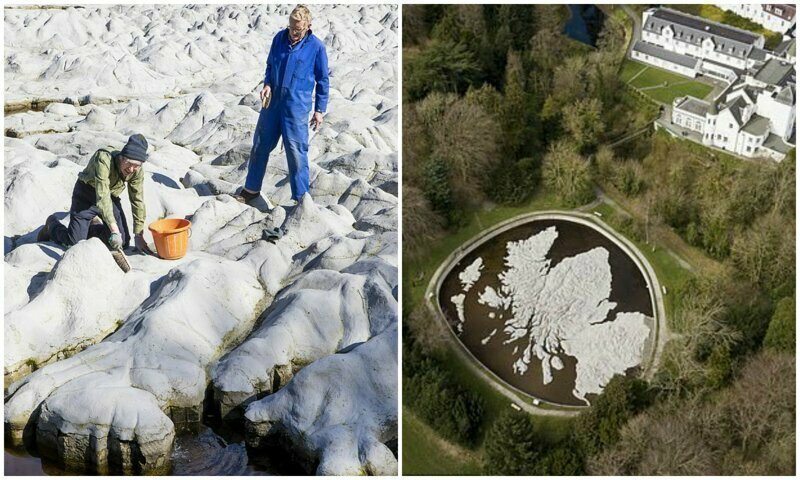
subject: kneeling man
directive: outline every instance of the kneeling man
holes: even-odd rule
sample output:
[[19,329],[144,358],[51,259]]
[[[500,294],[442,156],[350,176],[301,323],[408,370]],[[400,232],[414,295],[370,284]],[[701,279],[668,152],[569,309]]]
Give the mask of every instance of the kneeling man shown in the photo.
[[[110,148],[97,150],[91,158],[87,166],[79,175],[73,190],[69,226],[67,227],[60,223],[55,215],[50,215],[47,219],[44,227],[40,230],[37,241],[46,241],[51,240],[68,247],[88,238],[98,237],[105,241],[111,250],[117,251],[129,246],[131,238],[119,196],[127,186],[133,216],[135,247],[145,253],[148,249],[143,233],[146,214],[143,189],[144,181],[144,172],[141,165],[147,160],[148,143],[142,134],[133,134],[120,152]],[[93,221],[97,216],[102,222]]]

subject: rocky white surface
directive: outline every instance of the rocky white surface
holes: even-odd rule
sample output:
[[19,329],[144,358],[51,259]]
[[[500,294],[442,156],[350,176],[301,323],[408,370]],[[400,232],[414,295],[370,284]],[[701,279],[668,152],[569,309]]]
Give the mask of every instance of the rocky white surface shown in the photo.
[[[397,391],[395,383],[384,371],[390,369],[396,373],[397,363],[383,365],[384,359],[397,355],[397,323],[346,353],[328,356],[301,370],[288,386],[274,394],[249,405],[246,412],[248,444],[259,445],[284,436],[292,439],[295,450],[308,465],[317,465],[316,473],[320,475],[397,475],[397,461],[385,443],[397,433]],[[351,375],[352,371],[360,371],[363,375]],[[331,397],[339,400],[331,403]]]
[[[553,370],[561,370],[564,366],[558,355],[565,354],[577,358],[577,376],[573,392],[576,397],[585,400],[588,393],[599,393],[613,376],[641,363],[644,347],[650,332],[647,316],[639,312],[618,312],[606,321],[608,314],[616,307],[616,303],[610,301],[612,275],[607,250],[599,247],[562,260],[553,267],[547,255],[558,237],[557,228],[551,227],[527,239],[507,243],[506,270],[498,275],[499,289],[488,285],[480,295],[479,302],[495,309],[510,309],[512,314],[503,321],[503,343],[507,344],[521,340],[527,342],[521,350],[514,348],[513,371],[524,376],[535,357],[541,364],[544,385],[553,380]],[[484,344],[490,343],[493,335],[488,335]]]
[[480,278],[483,267],[483,258],[478,257],[459,274],[459,279],[462,285],[462,289],[466,294],[472,287]]
[[456,330],[459,335],[463,333],[463,329],[465,321],[465,306],[466,294],[462,293],[450,297],[451,302],[455,305],[457,314],[458,321],[456,325]]
[[[174,432],[199,417],[207,387],[214,384],[221,391],[270,393],[278,385],[301,396],[328,389],[331,393],[306,413],[318,428],[334,428],[336,419],[319,413],[354,398],[349,408],[373,410],[373,422],[394,426],[381,432],[380,443],[396,438],[396,350],[372,348],[370,369],[351,369],[336,377],[310,375],[297,383],[288,375],[275,386],[269,375],[286,365],[294,378],[328,358],[350,357],[397,324],[397,46],[398,10],[396,6],[313,6],[313,30],[327,45],[331,71],[329,112],[320,131],[310,133],[310,196],[291,206],[285,155],[281,146],[272,153],[262,191],[263,201],[255,208],[237,203],[230,195],[243,183],[259,106],[258,93],[270,40],[286,23],[292,5],[115,6],[5,8],[5,106],[52,102],[43,111],[14,113],[5,118],[5,362],[7,388],[5,426],[15,442],[32,433],[43,454],[98,473],[166,470]],[[130,254],[133,271],[123,275],[98,240],[85,241],[66,251],[53,243],[35,244],[36,234],[48,215],[58,211],[64,224],[75,179],[97,147],[120,148],[131,133],[143,132],[150,144],[150,160],[144,165],[147,224],[161,217],[188,218],[193,222],[188,256],[173,262]],[[377,455],[370,470],[396,470],[396,459]],[[360,390],[368,380],[393,391],[372,398]],[[247,395],[227,395],[227,409],[243,408]],[[287,235],[266,241],[264,230],[283,227]],[[286,432],[300,432],[291,416],[284,418]],[[299,448],[300,440],[283,437],[288,448]],[[122,201],[132,228],[127,193]]]

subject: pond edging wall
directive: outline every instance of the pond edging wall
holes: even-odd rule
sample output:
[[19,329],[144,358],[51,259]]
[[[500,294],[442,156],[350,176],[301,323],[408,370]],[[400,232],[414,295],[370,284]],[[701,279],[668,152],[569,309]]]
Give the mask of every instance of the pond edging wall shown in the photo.
[[[497,390],[519,405],[521,399],[529,400],[520,406],[530,413],[545,415],[575,415],[586,408],[570,406],[538,398],[509,384],[480,362],[455,333],[448,322],[439,302],[439,293],[446,274],[451,272],[455,265],[475,249],[482,245],[490,238],[521,225],[537,220],[560,220],[573,222],[593,229],[614,243],[631,259],[642,274],[650,292],[654,322],[653,338],[649,348],[649,355],[641,362],[642,377],[651,378],[654,373],[667,336],[664,305],[662,291],[654,270],[645,257],[631,241],[614,230],[594,215],[570,211],[549,210],[521,214],[492,226],[476,234],[448,255],[435,271],[425,291],[425,301],[438,320],[443,322],[452,339],[459,345],[458,351],[468,362],[471,367]],[[545,404],[551,408],[536,407],[530,404],[534,402]]]

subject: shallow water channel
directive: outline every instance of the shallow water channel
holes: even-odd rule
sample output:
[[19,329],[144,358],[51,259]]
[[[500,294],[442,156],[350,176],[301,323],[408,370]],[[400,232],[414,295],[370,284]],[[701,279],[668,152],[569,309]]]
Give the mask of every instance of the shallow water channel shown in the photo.
[[[298,466],[287,462],[284,452],[261,452],[257,455],[247,451],[242,436],[222,430],[216,430],[204,425],[198,435],[184,435],[176,437],[172,458],[173,466],[171,474],[192,476],[197,475],[239,475],[244,476],[267,475],[302,475],[306,474]],[[4,455],[4,465],[5,475],[63,475],[80,474],[80,472],[66,472],[59,467],[23,451],[6,449]]]
[[[454,333],[459,322],[457,310],[450,298],[463,292],[459,274],[479,257],[483,258],[483,268],[479,280],[467,291],[464,305],[465,319],[462,332],[458,337],[466,349],[481,363],[505,383],[538,399],[561,405],[578,406],[587,404],[574,395],[577,359],[562,352],[556,355],[563,365],[562,370],[553,370],[553,380],[548,384],[544,384],[541,362],[534,357],[524,374],[515,373],[513,366],[516,353],[527,346],[527,336],[508,343],[504,343],[504,323],[511,315],[510,309],[501,312],[478,302],[479,294],[489,285],[497,287],[499,273],[507,270],[504,260],[508,242],[528,239],[550,227],[557,227],[558,237],[545,257],[550,260],[551,271],[564,259],[601,247],[607,250],[612,279],[609,300],[618,304],[608,314],[604,322],[613,319],[618,312],[639,312],[652,319],[653,309],[650,292],[643,274],[630,256],[608,237],[591,227],[567,220],[537,219],[497,234],[492,234],[445,273],[438,296],[440,306]],[[650,319],[650,333],[642,358],[646,358],[653,338],[653,325]],[[635,375],[637,368],[630,368],[627,372]],[[591,395],[586,399],[591,402]]]

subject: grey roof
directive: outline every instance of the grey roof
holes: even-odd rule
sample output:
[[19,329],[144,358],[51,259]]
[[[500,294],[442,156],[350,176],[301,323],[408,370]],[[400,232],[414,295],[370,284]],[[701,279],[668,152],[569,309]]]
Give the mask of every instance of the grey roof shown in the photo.
[[747,58],[755,43],[761,37],[753,33],[666,8],[659,8],[652,13],[643,26],[644,29],[660,35],[663,27],[670,26],[675,33],[673,39],[700,46],[705,39],[710,37],[714,41],[715,51],[740,58]]
[[732,93],[740,91],[747,95],[753,104],[757,101],[758,95],[765,89],[742,83],[740,83],[731,88],[730,94]]
[[793,69],[793,65],[775,58],[772,58],[763,65],[754,76],[755,80],[771,85],[784,85],[788,79],[792,76]]
[[698,59],[666,50],[656,45],[644,42],[640,40],[636,42],[633,49],[639,52],[665,60],[692,69],[696,68],[699,59]]
[[720,110],[730,110],[735,120],[740,127],[743,124],[742,115],[744,108],[748,105],[746,101],[743,97],[738,96],[726,104]]
[[709,108],[709,103],[703,101],[691,96],[686,96],[676,107],[676,109],[684,111],[700,116],[705,116],[705,115]]
[[763,135],[769,131],[770,122],[768,118],[755,114],[751,118],[743,128],[743,130],[749,134],[759,136]]
[[704,65],[706,63],[714,64],[716,65],[732,71],[736,73],[737,76],[742,76],[745,72],[744,70],[736,68],[727,64],[721,63],[707,58],[703,60]]
[[760,61],[766,61],[767,55],[767,50],[755,47],[751,50],[749,58],[753,60]]
[[796,39],[794,38],[782,41],[776,48],[774,52],[780,56],[790,55],[791,56],[795,56],[796,48]]
[[[762,4],[762,9],[772,15],[777,16],[785,20],[790,21],[794,18],[796,13],[796,9],[794,5],[790,4]],[[775,11],[776,7],[781,9],[781,14],[777,14]]]
[[770,133],[762,145],[762,147],[785,154],[792,148],[784,142],[780,137],[772,133]]
[[795,92],[793,87],[789,86],[786,86],[776,95],[775,100],[785,105],[791,106],[795,104]]

